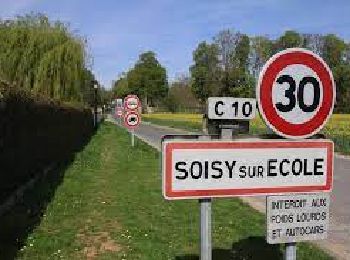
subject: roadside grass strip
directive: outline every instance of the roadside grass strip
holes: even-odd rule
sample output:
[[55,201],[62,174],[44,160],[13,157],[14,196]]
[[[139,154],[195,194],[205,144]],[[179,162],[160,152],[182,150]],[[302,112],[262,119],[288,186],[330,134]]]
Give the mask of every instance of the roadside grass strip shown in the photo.
[[[40,223],[28,237],[18,255],[20,259],[142,259],[156,260],[171,259],[181,260],[198,259],[199,249],[199,204],[197,200],[175,201],[164,201],[161,190],[160,159],[159,152],[138,139],[134,148],[130,145],[129,133],[125,130],[110,123],[103,123],[90,142],[68,167],[64,175],[64,179],[55,192],[53,199],[48,205]],[[226,199],[214,199],[212,206],[213,259],[283,259],[283,245],[267,245],[265,241],[265,217],[238,199]],[[326,253],[311,244],[301,243],[298,246],[298,259],[330,259]]]

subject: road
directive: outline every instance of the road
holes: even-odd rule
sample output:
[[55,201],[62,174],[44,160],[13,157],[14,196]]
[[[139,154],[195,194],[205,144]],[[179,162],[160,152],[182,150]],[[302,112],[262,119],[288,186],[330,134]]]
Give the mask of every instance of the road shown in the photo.
[[[315,242],[331,254],[338,259],[350,259],[350,158],[336,155],[334,162],[334,182],[333,191],[331,195],[331,205],[330,210],[331,214],[329,235],[327,240],[322,240]],[[181,130],[157,126],[146,123],[143,123],[134,133],[141,139],[152,146],[160,150],[161,142],[161,137],[165,135],[182,134],[189,134],[189,132]],[[241,198],[246,202],[261,212],[265,213],[265,203],[266,197],[261,196],[257,197],[247,197]]]

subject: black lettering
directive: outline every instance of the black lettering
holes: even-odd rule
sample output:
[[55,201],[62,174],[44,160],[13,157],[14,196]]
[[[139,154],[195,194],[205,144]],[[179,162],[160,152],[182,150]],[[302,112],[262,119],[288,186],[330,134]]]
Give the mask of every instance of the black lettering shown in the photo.
[[[300,175],[300,174],[302,171],[302,163],[301,159],[295,159],[292,163],[292,171],[293,175]],[[299,166],[296,166],[297,165]],[[296,168],[297,167],[299,168]]]
[[180,168],[180,166],[186,166],[186,162],[176,162],[175,167],[175,169],[179,172],[183,173],[182,177],[181,175],[178,175],[174,178],[178,179],[183,180],[187,178],[188,177],[188,173],[186,169]]
[[[324,159],[322,158],[316,158],[314,162],[314,175],[322,175],[325,173],[322,171]],[[321,163],[323,164],[320,164]]]
[[225,161],[225,165],[226,165],[229,171],[229,178],[232,178],[233,176],[233,167],[235,166],[236,162],[237,161],[232,161],[232,162],[231,166],[230,163],[227,161]]
[[269,159],[267,165],[267,176],[277,176],[277,172],[272,172],[272,170],[276,170],[276,166],[275,164],[273,165],[272,163],[276,163],[277,161],[277,159]]
[[308,163],[307,159],[304,159],[304,175],[312,175],[313,173],[309,171],[308,170],[308,166],[307,168]]
[[222,105],[223,107],[224,103],[223,101],[219,101],[215,103],[215,111],[216,115],[221,116],[225,113],[221,112],[219,112],[218,107],[220,105]]
[[221,167],[222,162],[220,161],[213,161],[212,164],[212,169],[220,173],[217,175],[212,174],[212,178],[217,179],[221,178],[223,174],[223,170],[221,168],[217,168],[216,165],[220,165]]
[[239,169],[240,174],[239,175],[240,178],[245,178],[246,174],[245,169],[246,171],[246,166],[240,166]]
[[286,176],[289,175],[289,171],[283,171],[283,165],[284,163],[288,163],[289,165],[290,161],[287,159],[283,159],[280,164],[279,169],[280,172],[282,176]]
[[285,97],[289,99],[289,103],[286,105],[285,105],[281,102],[276,103],[276,107],[279,111],[284,112],[289,112],[294,109],[294,108],[296,105],[296,98],[294,93],[296,89],[296,84],[294,80],[291,76],[287,75],[282,75],[277,79],[277,83],[281,84],[286,83],[290,84],[289,85],[289,88],[285,90]]
[[[300,82],[298,91],[297,96],[298,94],[298,100],[300,109],[304,112],[312,112],[316,110],[320,102],[320,88],[318,80],[316,78],[309,76],[305,76]],[[314,96],[313,99],[313,103],[310,105],[306,105],[304,101],[304,89],[307,84],[311,84],[313,87]]]
[[207,161],[205,161],[204,164],[204,178],[207,179],[208,179],[209,176],[207,175],[209,175],[208,170],[209,166],[209,162]]
[[[190,169],[191,175],[193,179],[197,179],[201,178],[202,174],[202,166],[201,162],[197,161],[193,161],[195,162],[192,162]],[[194,171],[194,166],[197,165],[198,165],[198,169],[197,176]]]

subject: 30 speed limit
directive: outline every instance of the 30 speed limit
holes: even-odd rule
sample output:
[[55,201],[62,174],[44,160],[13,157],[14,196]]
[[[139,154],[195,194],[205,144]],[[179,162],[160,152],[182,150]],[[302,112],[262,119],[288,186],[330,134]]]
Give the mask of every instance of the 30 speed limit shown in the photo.
[[255,99],[247,98],[243,98],[221,97],[209,97],[208,100],[208,118],[211,119],[251,119],[255,117],[256,111],[256,103]]
[[290,138],[303,138],[308,137],[318,132],[324,125],[331,114],[333,109],[335,97],[335,86],[332,74],[326,63],[317,55],[309,51],[298,48],[291,48],[276,54],[265,65],[260,75],[257,90],[257,96],[260,112],[263,118],[269,126],[271,128],[280,135]]

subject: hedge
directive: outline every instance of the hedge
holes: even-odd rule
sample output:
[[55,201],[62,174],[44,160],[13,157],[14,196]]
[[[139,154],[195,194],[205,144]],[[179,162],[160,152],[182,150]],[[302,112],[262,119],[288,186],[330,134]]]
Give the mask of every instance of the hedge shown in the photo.
[[76,108],[63,105],[57,102],[27,93],[7,84],[0,82],[0,181],[0,201],[4,200],[11,192],[47,167],[52,164],[69,158],[86,144],[94,131],[92,114],[90,109]]

